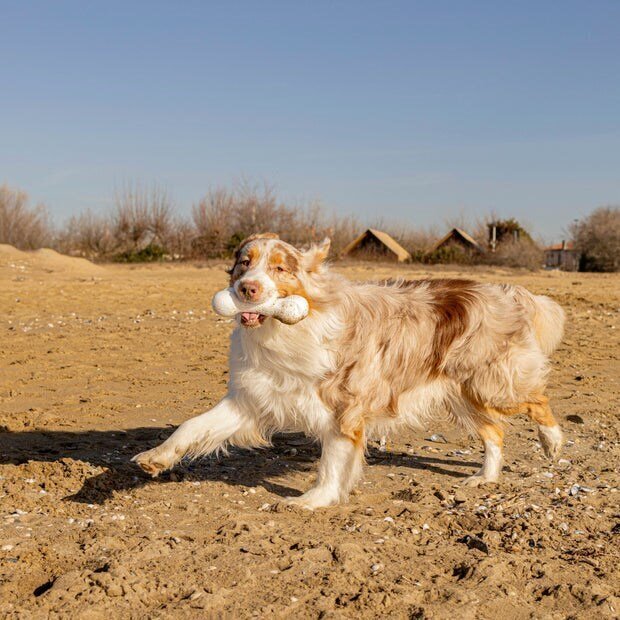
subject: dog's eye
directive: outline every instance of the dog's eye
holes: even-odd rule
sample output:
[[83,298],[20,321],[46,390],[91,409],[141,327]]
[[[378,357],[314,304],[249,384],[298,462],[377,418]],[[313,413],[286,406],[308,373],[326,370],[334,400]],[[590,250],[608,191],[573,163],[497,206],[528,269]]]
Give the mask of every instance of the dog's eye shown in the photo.
[[244,267],[248,267],[250,263],[250,261],[249,259],[245,259],[241,261],[240,260],[239,264]]
[[275,267],[278,272],[285,272],[287,271],[283,266],[279,265]]

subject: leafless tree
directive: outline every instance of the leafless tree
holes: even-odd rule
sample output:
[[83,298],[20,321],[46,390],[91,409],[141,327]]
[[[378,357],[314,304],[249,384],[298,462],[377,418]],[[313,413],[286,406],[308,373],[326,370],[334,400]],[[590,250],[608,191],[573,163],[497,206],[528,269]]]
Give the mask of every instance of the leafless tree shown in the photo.
[[0,188],[0,243],[6,243],[23,250],[40,248],[50,244],[52,240],[52,230],[46,208],[42,205],[30,208],[28,196],[25,192],[13,189],[4,184]]
[[598,208],[587,217],[570,225],[570,231],[576,249],[581,255],[581,269],[587,271],[615,272],[620,270],[620,207],[609,206]]

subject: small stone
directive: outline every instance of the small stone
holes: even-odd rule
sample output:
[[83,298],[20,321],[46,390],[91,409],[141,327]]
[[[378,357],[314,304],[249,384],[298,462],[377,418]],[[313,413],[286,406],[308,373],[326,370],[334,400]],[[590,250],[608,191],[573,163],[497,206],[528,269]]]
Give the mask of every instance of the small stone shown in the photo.
[[371,565],[371,569],[373,573],[376,573],[382,570],[383,570],[384,566],[382,563],[375,563]]
[[105,589],[107,595],[111,597],[115,597],[122,596],[123,594],[123,589],[121,585],[114,583],[110,583]]
[[579,492],[581,488],[580,485],[576,484],[573,484],[569,490],[569,495],[574,496],[576,496]]
[[454,495],[454,502],[458,504],[467,502],[467,497],[463,491],[459,490],[457,490]]
[[428,438],[428,442],[429,441],[437,443],[448,443],[447,439],[442,435],[440,434],[434,434]]

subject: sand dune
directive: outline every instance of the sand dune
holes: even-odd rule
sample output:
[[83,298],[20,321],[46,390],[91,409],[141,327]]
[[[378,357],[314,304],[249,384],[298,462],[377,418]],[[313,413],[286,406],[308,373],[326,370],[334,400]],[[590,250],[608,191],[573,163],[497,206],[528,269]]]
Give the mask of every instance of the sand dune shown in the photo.
[[59,272],[67,274],[84,276],[105,274],[105,268],[95,264],[85,258],[67,256],[59,253],[52,249],[46,248],[33,251],[22,251],[8,244],[0,244],[0,269],[7,273],[11,271],[33,273],[42,272],[55,273]]

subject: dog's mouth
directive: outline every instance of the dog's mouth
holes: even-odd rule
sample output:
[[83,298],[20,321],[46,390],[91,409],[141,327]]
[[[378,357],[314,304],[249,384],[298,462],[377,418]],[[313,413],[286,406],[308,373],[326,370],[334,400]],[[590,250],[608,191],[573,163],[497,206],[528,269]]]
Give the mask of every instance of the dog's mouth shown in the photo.
[[243,326],[252,328],[261,326],[264,321],[267,315],[249,312],[243,312],[240,316],[240,321]]

